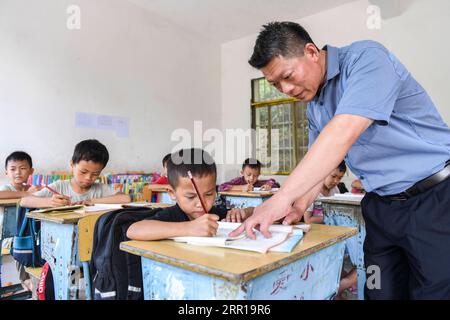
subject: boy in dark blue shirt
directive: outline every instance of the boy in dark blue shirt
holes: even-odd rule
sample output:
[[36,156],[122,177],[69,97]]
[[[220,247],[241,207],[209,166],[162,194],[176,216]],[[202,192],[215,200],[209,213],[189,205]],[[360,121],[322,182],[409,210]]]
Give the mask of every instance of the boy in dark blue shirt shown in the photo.
[[[167,208],[159,212],[147,220],[140,221],[133,224],[127,229],[127,237],[134,240],[156,240],[179,236],[215,236],[218,226],[218,221],[227,218],[227,211],[225,207],[214,206],[216,195],[216,166],[211,156],[203,150],[199,149],[183,149],[171,155],[167,165],[168,177],[170,186],[168,191],[172,199],[176,200],[177,204],[173,207]],[[199,193],[198,195],[192,182],[188,176],[188,171],[191,171]],[[201,201],[203,201],[206,211],[202,207]]]

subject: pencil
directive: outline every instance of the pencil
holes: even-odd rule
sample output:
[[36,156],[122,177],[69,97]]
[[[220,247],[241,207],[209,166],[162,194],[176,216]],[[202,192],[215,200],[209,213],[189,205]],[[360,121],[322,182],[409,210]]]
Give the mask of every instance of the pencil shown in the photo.
[[193,185],[199,199],[202,207],[205,213],[207,213],[207,211],[204,203],[201,197],[195,182],[192,175],[191,171],[187,171],[188,175]]
[[47,185],[44,186],[44,187],[51,191],[53,194],[61,195],[61,194],[52,188]]

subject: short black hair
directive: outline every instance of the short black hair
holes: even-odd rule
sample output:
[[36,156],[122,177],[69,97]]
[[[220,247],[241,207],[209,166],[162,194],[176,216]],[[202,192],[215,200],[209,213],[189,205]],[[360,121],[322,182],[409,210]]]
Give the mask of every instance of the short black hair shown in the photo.
[[271,22],[265,25],[264,25],[256,41],[253,53],[248,63],[255,68],[260,69],[266,66],[274,58],[280,56],[287,58],[297,56],[301,57],[304,53],[304,48],[306,44],[311,43],[315,45],[307,31],[299,24],[292,22]]
[[109,154],[107,149],[105,145],[94,139],[89,140],[85,140],[78,143],[75,147],[72,159],[73,164],[77,164],[81,161],[90,161],[102,164],[104,169],[109,161]]
[[8,163],[11,161],[23,161],[23,160],[27,161],[31,169],[33,166],[32,159],[30,155],[27,153],[23,151],[15,151],[8,156],[5,161],[5,169],[7,169]]
[[249,167],[253,169],[259,169],[257,170],[261,171],[262,164],[261,163],[259,160],[253,158],[249,158],[245,160],[242,166],[242,170],[246,169],[245,168],[245,167]]
[[169,154],[167,154],[163,157],[162,161],[162,165],[165,166],[166,166],[168,161],[169,161],[171,154],[170,152]]
[[180,177],[188,177],[188,171],[191,171],[192,175],[196,177],[201,177],[209,175],[214,175],[215,179],[217,176],[217,171],[215,162],[209,153],[201,149],[195,148],[183,149],[176,152],[172,153],[167,164],[167,167],[169,184],[175,189],[178,185]]
[[342,161],[339,165],[337,169],[340,171],[338,172],[341,172],[346,173],[347,169],[345,161]]

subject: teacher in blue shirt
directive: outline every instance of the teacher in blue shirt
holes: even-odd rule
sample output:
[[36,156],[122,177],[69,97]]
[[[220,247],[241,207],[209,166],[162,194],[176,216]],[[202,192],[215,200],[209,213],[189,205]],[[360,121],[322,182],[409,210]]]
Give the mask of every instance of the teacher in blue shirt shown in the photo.
[[367,193],[361,203],[367,234],[364,245],[366,267],[376,266],[380,268],[381,288],[369,289],[366,285],[365,296],[370,299],[450,299],[450,178],[450,131],[427,93],[395,56],[379,43],[372,41],[361,41],[342,48],[327,45],[320,51],[302,26],[291,22],[274,22],[265,25],[258,37],[249,64],[262,71],[267,80],[281,92],[308,103],[309,139],[309,151],[291,174],[278,193],[256,209],[254,214],[234,234],[245,231],[253,237],[252,227],[259,227],[265,236],[270,236],[268,225],[284,217],[284,223],[296,221],[318,194],[323,180],[343,160],[360,179]]

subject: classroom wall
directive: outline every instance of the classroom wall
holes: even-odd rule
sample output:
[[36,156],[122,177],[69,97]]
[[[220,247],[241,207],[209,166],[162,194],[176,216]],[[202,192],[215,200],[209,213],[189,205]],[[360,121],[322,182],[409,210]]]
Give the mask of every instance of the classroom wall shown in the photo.
[[[195,120],[202,120],[204,129],[221,127],[220,100],[220,46],[212,45],[198,37],[144,9],[124,0],[41,0],[37,1],[21,0],[0,0],[0,107],[2,124],[0,128],[0,162],[11,152],[20,148],[30,153],[39,172],[68,169],[68,164],[75,144],[83,139],[96,138],[108,146],[111,158],[106,172],[138,169],[148,171],[160,169],[162,157],[178,143],[171,141],[171,134],[175,129],[186,128],[192,131]],[[114,131],[96,129],[76,128],[74,115],[78,112],[92,113],[129,119],[129,137],[121,137]],[[66,27],[68,18],[74,17],[73,12],[66,12],[69,5],[78,5],[81,10],[81,30],[70,30]],[[0,177],[4,180],[2,171]]]
[[[444,0],[414,0],[402,2],[402,8],[406,10],[402,15],[382,20],[381,29],[377,30],[368,30],[367,21],[371,16],[366,13],[370,4],[368,0],[360,0],[298,20],[309,32],[318,46],[330,45],[339,46],[347,45],[354,41],[366,39],[371,39],[379,41],[393,51],[430,94],[446,122],[450,124],[450,94],[447,88],[450,71],[450,60],[446,57],[450,48],[450,44],[446,40],[446,33],[450,28],[450,22],[447,17],[450,10],[450,1]],[[255,33],[247,37],[223,44],[221,49],[222,79],[222,123],[224,128],[236,128],[249,129],[251,124],[250,102],[251,98],[250,80],[263,76],[260,72],[252,69],[247,62],[252,53],[253,46],[257,36],[258,26]],[[225,178],[230,178],[236,175],[239,169],[239,164],[223,166],[223,173]],[[352,176],[344,178],[348,187]],[[276,178],[281,181],[286,180],[285,176]],[[391,11],[385,12],[388,16],[393,15]]]

